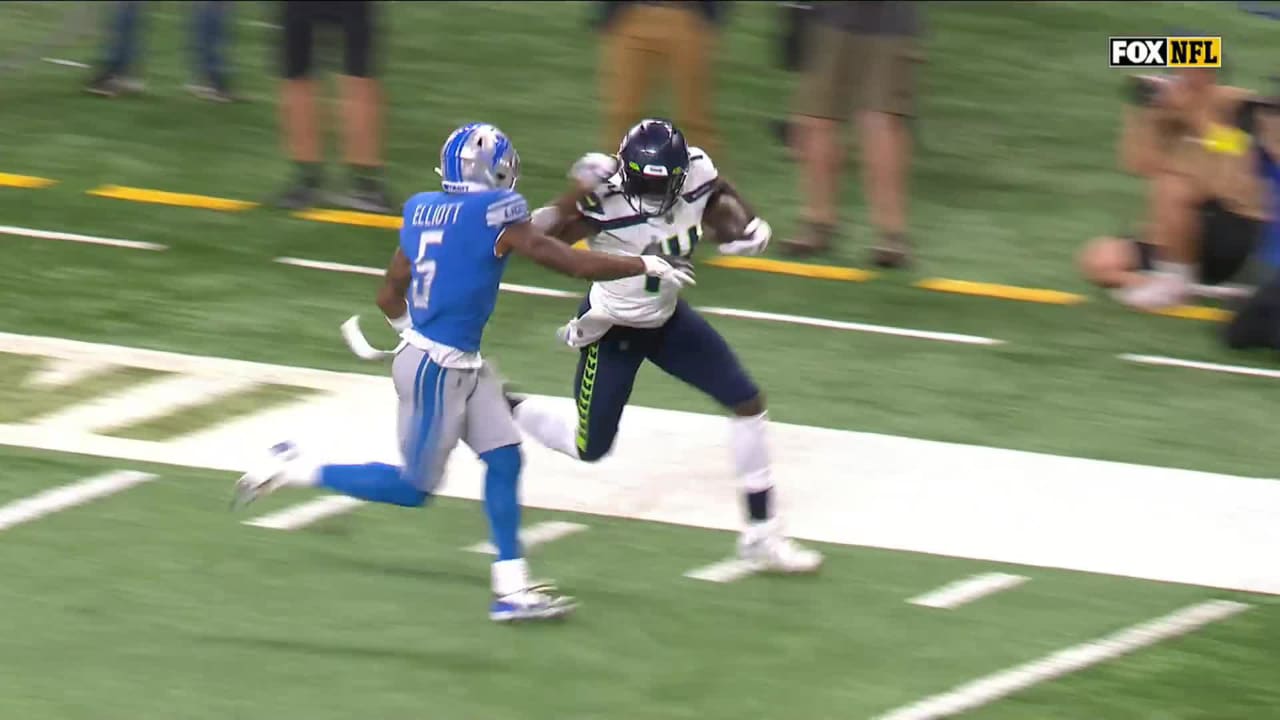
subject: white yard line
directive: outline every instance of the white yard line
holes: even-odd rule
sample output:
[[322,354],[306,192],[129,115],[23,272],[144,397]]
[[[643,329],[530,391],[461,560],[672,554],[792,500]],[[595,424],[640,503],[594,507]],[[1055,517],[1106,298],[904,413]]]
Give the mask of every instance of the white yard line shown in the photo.
[[[777,313],[714,307],[699,307],[699,311],[708,315],[772,322],[839,330],[877,334],[970,345],[1001,345],[1004,341],[987,337],[886,326]],[[377,268],[289,257],[279,257],[276,262],[297,267],[329,271],[379,276],[383,275],[383,270]],[[504,283],[499,286],[502,291],[519,294],[549,297],[578,298],[581,293],[541,287]]]
[[953,609],[991,594],[1015,587],[1027,581],[1028,577],[1003,573],[986,573],[973,576],[947,584],[928,593],[909,599],[908,603],[920,606],[941,609]]
[[297,530],[324,519],[352,511],[365,504],[362,500],[340,495],[327,495],[289,507],[274,513],[243,521],[243,524],[267,529],[286,530]]
[[[534,524],[521,530],[520,539],[523,548],[527,551],[533,547],[547,543],[589,529],[586,525],[570,522],[551,521]],[[467,551],[492,555],[496,554],[496,550],[492,544],[487,541],[463,548]]]
[[66,59],[51,57],[44,57],[41,61],[57,65],[82,69],[87,69],[91,67],[89,64],[77,61]]
[[100,373],[115,365],[104,358],[81,357],[79,358],[49,358],[41,369],[31,374],[27,381],[30,386],[49,389],[64,387],[75,383],[85,378]]
[[1280,370],[1245,366],[1240,366],[1194,361],[1168,357],[1133,354],[1121,354],[1119,358],[1128,362],[1148,365],[1181,368],[1275,379],[1280,377]]
[[105,434],[112,430],[166,415],[173,412],[205,404],[223,396],[252,387],[256,384],[246,378],[231,376],[221,377],[175,375],[156,379],[112,394],[97,397],[30,421],[33,425],[65,432],[89,432]]
[[700,312],[710,315],[775,322],[823,328],[903,337],[961,344],[982,345],[1002,345],[1004,341],[987,337],[886,326],[766,312],[714,307],[698,308]]
[[157,477],[148,473],[132,471],[115,471],[48,490],[35,495],[0,506],[0,531],[35,520],[56,512],[93,501],[154,479]]
[[162,251],[168,248],[160,244],[61,232],[40,230],[13,226],[0,226],[0,234],[18,236],[39,239],[67,241],[149,251]]
[[706,566],[687,571],[684,576],[688,578],[718,583],[726,583],[733,582],[759,572],[762,568],[759,563],[738,558],[731,558]]
[[1041,683],[1073,673],[1169,639],[1186,634],[1211,623],[1231,617],[1249,608],[1247,604],[1229,601],[1215,600],[1192,605],[1172,613],[1101,638],[1063,649],[1045,657],[989,675],[880,716],[879,720],[930,720],[949,717],[981,707]]

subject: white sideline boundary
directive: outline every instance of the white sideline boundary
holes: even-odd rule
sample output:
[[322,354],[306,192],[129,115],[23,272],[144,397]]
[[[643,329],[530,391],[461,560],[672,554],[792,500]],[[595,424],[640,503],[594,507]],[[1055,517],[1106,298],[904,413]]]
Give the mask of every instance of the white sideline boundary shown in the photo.
[[341,495],[327,495],[306,502],[291,506],[276,512],[243,521],[241,524],[268,529],[291,531],[303,528],[324,519],[352,511],[364,505],[364,501]]
[[63,360],[78,360],[88,358],[110,356],[113,364],[160,371],[213,377],[248,376],[261,384],[281,384],[328,391],[351,388],[355,383],[366,382],[370,388],[382,388],[390,381],[383,375],[368,375],[203,356],[58,338],[0,332],[0,352],[45,356]]
[[1146,365],[1200,370],[1205,371],[1275,379],[1280,378],[1280,370],[1245,366],[1239,366],[1187,360],[1162,356],[1131,354],[1122,354],[1117,357],[1127,362]]
[[[557,521],[549,521],[535,524],[522,529],[520,533],[520,541],[526,551],[534,547],[577,533],[588,530],[589,526],[580,523]],[[496,548],[489,542],[485,541],[464,548],[465,551],[492,555],[496,555]]]
[[0,531],[33,521],[54,513],[120,492],[136,485],[153,480],[158,476],[149,473],[133,471],[116,471],[95,476],[73,483],[61,486],[0,506]]
[[[777,481],[788,489],[783,506],[796,539],[974,559],[1004,565],[1055,568],[1280,596],[1280,579],[1272,562],[1280,543],[1280,484],[1273,480],[1094,460],[774,422],[771,426]],[[0,333],[0,349],[53,357],[90,357],[200,376],[242,376],[250,380],[324,389],[306,400],[225,423],[193,435],[157,442],[82,433],[56,432],[31,424],[0,424],[0,445],[237,473],[254,466],[265,443],[284,431],[328,462],[399,462],[394,390],[388,378],[112,346],[65,339]],[[739,489],[724,459],[722,416],[632,406],[628,408],[614,453],[598,465],[585,465],[530,443],[525,468],[541,481],[526,484],[523,500],[527,507],[730,531],[740,528]],[[483,464],[467,453],[454,453],[442,496],[475,500],[483,497]],[[860,471],[851,475],[838,459],[856,454]],[[1080,520],[1087,517],[1092,529],[1086,542],[1078,534]],[[547,397],[551,401],[572,412],[573,399]],[[667,449],[659,458],[651,452],[656,443]]]
[[[698,311],[708,315],[744,319],[894,336],[959,344],[992,346],[1005,344],[1003,340],[978,336],[895,327],[786,314],[718,307],[698,307]],[[275,262],[296,267],[375,276],[382,276],[384,271],[378,268],[291,257],[278,257]],[[565,298],[579,298],[581,293],[541,287],[502,283],[499,290],[518,294]]]
[[953,609],[998,592],[1016,587],[1030,580],[1024,576],[1002,573],[985,573],[968,577],[942,586],[934,590],[907,600],[909,604],[938,609]]
[[160,244],[63,232],[41,230],[14,226],[0,226],[0,234],[38,239],[66,241],[148,251],[165,251],[168,247]]
[[1233,601],[1213,600],[1186,607],[1172,613],[1091,641],[1063,649],[1040,659],[1006,669],[959,686],[945,693],[930,697],[880,716],[876,720],[930,720],[949,717],[981,707],[1041,683],[1064,676],[1119,657],[1168,639],[1184,635],[1211,623],[1239,614],[1251,606]]

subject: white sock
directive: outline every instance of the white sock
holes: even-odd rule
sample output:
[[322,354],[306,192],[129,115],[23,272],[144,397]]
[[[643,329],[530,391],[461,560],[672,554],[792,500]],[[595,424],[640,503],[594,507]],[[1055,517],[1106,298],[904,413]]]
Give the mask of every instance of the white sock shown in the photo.
[[515,409],[513,415],[518,426],[542,445],[577,459],[579,456],[576,444],[577,417],[541,399],[532,398],[522,401]]
[[[767,412],[758,415],[743,417],[739,416],[730,418],[730,433],[729,442],[735,474],[750,506],[753,501],[752,496],[767,509],[768,519],[772,519],[774,513],[770,496],[773,486],[766,433],[767,423]],[[753,522],[761,522],[757,517]]]
[[504,596],[513,594],[529,587],[529,572],[527,562],[524,558],[493,562],[491,571],[492,589],[495,595]]
[[1165,261],[1154,261],[1153,266],[1156,271],[1177,277],[1181,281],[1186,284],[1190,284],[1195,278],[1194,268],[1191,264]]
[[313,487],[319,485],[319,474],[320,464],[312,461],[306,457],[302,456],[286,462],[281,470],[281,478],[286,486],[301,487]]

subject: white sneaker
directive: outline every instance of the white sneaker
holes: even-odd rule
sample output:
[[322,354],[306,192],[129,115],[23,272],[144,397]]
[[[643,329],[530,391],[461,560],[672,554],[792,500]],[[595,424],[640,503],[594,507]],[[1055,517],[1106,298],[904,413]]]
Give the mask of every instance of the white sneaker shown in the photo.
[[232,509],[236,510],[244,507],[258,499],[275,491],[284,485],[284,472],[288,464],[299,457],[299,451],[294,443],[286,441],[271,447],[267,457],[256,467],[247,472],[237,481],[232,502]]
[[1175,273],[1151,272],[1145,282],[1139,285],[1114,291],[1114,295],[1118,301],[1134,309],[1151,312],[1167,309],[1185,303],[1190,294],[1192,285]]
[[495,596],[490,607],[489,617],[492,621],[503,623],[537,620],[551,620],[563,618],[571,614],[577,608],[577,600],[571,596],[560,594],[553,585],[544,583],[531,586],[507,595]]
[[763,523],[756,523],[744,530],[739,538],[737,546],[738,556],[742,559],[756,564],[762,571],[787,574],[815,573],[822,565],[824,558],[820,552],[807,548],[782,534],[781,525],[775,520]]

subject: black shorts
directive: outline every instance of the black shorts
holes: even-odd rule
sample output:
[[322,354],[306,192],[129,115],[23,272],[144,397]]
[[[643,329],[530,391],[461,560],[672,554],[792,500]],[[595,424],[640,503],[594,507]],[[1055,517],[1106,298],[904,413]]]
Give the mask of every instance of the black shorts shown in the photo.
[[283,5],[283,75],[290,80],[308,76],[312,70],[316,26],[331,25],[342,31],[344,49],[342,74],[355,77],[371,77],[374,73],[374,26],[375,2],[357,0],[339,1],[286,0]]
[[[1227,209],[1216,199],[1205,202],[1200,208],[1201,222],[1201,235],[1199,245],[1199,282],[1206,285],[1218,285],[1229,280],[1242,270],[1259,244],[1264,226],[1263,222],[1237,214]],[[1156,252],[1155,246],[1145,241],[1134,240],[1139,256],[1139,269],[1150,270],[1154,268]]]

